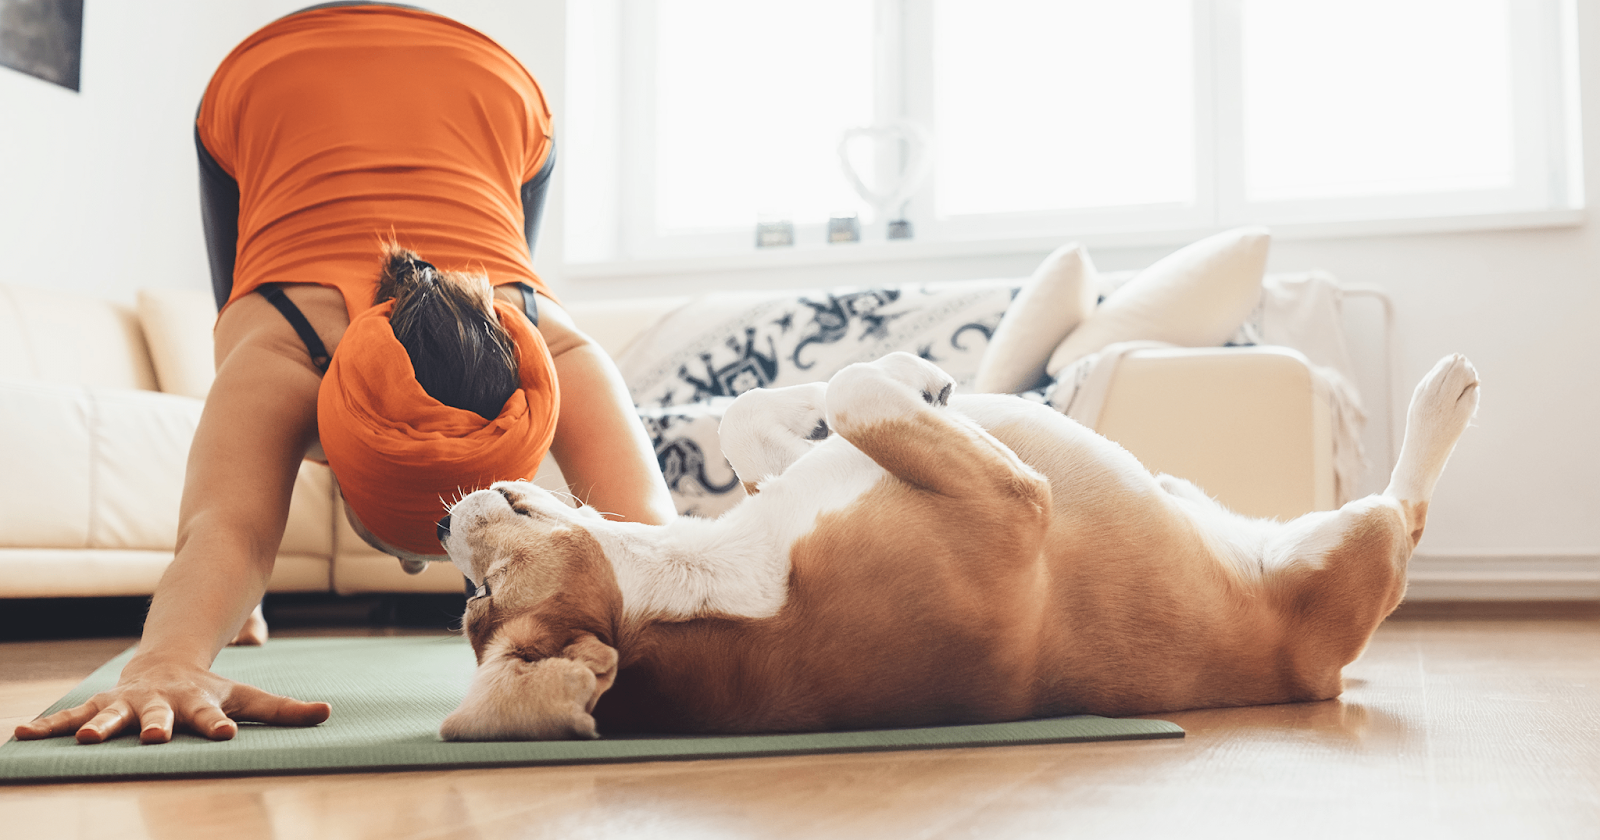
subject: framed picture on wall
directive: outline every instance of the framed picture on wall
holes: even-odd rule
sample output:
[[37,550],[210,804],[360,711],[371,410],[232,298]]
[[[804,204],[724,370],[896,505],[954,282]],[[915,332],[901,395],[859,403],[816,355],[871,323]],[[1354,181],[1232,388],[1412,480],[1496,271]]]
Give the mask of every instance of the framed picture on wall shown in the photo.
[[31,75],[75,91],[79,90],[80,76],[83,10],[84,0],[0,0],[0,65]]

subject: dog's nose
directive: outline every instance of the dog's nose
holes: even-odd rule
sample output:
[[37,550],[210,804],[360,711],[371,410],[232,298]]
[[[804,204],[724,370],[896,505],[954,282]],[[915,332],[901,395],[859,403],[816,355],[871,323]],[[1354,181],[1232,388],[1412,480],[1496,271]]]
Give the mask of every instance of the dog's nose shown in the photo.
[[438,540],[443,543],[450,533],[450,526],[451,516],[447,514],[438,521],[436,529]]

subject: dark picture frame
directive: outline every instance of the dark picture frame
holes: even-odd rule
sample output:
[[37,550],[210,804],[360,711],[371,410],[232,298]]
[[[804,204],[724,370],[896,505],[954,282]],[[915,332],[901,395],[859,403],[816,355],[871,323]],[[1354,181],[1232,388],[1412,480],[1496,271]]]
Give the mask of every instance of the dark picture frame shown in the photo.
[[0,0],[0,65],[76,91],[80,89],[82,30],[84,0]]

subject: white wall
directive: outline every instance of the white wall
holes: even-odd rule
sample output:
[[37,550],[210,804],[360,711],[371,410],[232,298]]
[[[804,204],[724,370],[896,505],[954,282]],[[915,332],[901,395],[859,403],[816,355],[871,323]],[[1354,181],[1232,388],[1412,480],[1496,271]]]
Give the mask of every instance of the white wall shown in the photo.
[[[197,170],[192,134],[195,109],[215,67],[239,41],[272,19],[312,4],[314,0],[173,0],[164,3],[88,2],[85,8],[80,93],[0,67],[0,256],[0,282],[76,288],[129,301],[141,286],[210,287],[199,213]],[[422,4],[477,28],[510,48],[541,81],[554,112],[561,113],[564,17],[562,0],[503,2],[437,0]],[[536,263],[560,264],[560,213],[548,213]],[[549,202],[558,208],[561,197],[558,178]]]
[[[1399,377],[1413,383],[1444,353],[1465,352],[1485,378],[1482,409],[1442,481],[1422,550],[1425,554],[1517,558],[1600,558],[1600,267],[1600,235],[1591,221],[1581,226],[1538,230],[1292,241],[1275,244],[1270,270],[1324,268],[1347,281],[1383,285],[1398,302]],[[0,282],[76,288],[127,300],[142,286],[209,287],[198,213],[190,120],[209,74],[231,47],[259,25],[310,0],[174,1],[160,4],[93,2],[86,7],[81,94],[0,68]],[[561,179],[557,177],[535,262],[563,294],[576,298],[642,293],[659,294],[751,283],[772,286],[1025,275],[1044,253],[839,267],[584,280],[562,277]],[[494,2],[424,2],[492,35],[518,55],[540,79],[561,122],[564,4],[559,0]],[[1600,0],[1579,0],[1587,193],[1600,196]],[[1096,250],[1096,262],[1105,269],[1140,268],[1167,249]]]
[[[1548,596],[1577,580],[1588,597],[1600,597],[1600,303],[1600,235],[1592,218],[1583,225],[1545,229],[1276,241],[1268,271],[1324,268],[1345,282],[1381,285],[1396,301],[1398,411],[1403,411],[1414,383],[1443,355],[1461,351],[1473,360],[1484,380],[1481,410],[1441,481],[1420,554],[1454,559],[1499,558],[1537,569],[1556,589],[1515,589],[1525,596]],[[989,257],[959,256],[903,262],[713,271],[568,279],[563,290],[571,298],[686,293],[744,285],[780,288],[872,282],[1026,276],[1048,250]],[[1600,197],[1600,0],[1578,0],[1586,194]],[[1173,249],[1092,249],[1097,266],[1110,270],[1140,268]],[[1441,568],[1440,579],[1488,582],[1517,564],[1495,566],[1486,573],[1457,565]]]

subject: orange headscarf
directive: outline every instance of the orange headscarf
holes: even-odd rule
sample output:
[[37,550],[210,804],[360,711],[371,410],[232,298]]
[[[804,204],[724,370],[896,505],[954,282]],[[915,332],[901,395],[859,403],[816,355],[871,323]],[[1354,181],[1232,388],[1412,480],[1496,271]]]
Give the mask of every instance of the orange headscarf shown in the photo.
[[552,441],[559,411],[559,395],[552,358],[541,336],[515,307],[496,299],[495,310],[518,350],[520,385],[494,420],[486,420],[474,412],[445,405],[428,394],[418,382],[405,347],[395,338],[389,319],[394,304],[392,300],[366,310],[349,322],[318,392],[318,425],[321,443],[346,501],[366,528],[385,543],[420,554],[443,554],[434,525],[458,496],[500,480],[532,479]]

